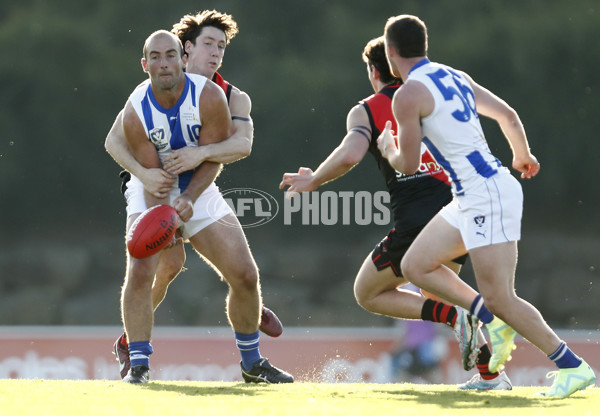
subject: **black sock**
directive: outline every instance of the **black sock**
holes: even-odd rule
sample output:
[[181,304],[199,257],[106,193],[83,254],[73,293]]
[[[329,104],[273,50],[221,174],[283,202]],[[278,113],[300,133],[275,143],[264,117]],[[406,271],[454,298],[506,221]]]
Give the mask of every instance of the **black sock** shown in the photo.
[[426,321],[439,322],[444,323],[449,326],[453,327],[456,320],[456,314],[457,316],[456,307],[449,305],[430,299],[426,299],[423,305],[421,315],[422,320]]

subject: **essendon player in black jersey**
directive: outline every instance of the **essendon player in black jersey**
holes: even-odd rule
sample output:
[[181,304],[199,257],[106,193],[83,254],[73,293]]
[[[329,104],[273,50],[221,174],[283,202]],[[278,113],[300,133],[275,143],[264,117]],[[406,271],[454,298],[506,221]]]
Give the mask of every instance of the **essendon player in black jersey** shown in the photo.
[[[395,228],[403,233],[419,230],[444,206],[452,200],[448,179],[446,175],[429,152],[423,148],[421,166],[417,173],[410,175],[404,175],[393,169],[377,148],[377,140],[387,120],[393,120],[391,108],[391,100],[395,91],[399,88],[400,84],[393,84],[384,87],[377,93],[360,102],[367,114],[369,121],[370,134],[368,151],[374,156],[379,169],[383,175],[390,195]],[[395,268],[396,264],[391,265]]]
[[[366,258],[355,279],[354,291],[358,303],[369,312],[397,318],[424,320],[443,323],[453,328],[459,342],[464,367],[468,370],[477,364],[479,372],[473,379],[458,387],[466,389],[508,389],[513,388],[505,373],[489,373],[488,366],[490,352],[475,319],[464,310],[433,299],[428,299],[410,290],[402,289],[408,282],[402,275],[400,268],[401,259],[413,240],[433,216],[452,199],[450,188],[446,175],[427,151],[422,151],[422,162],[419,171],[412,175],[403,175],[393,169],[377,148],[377,139],[388,120],[394,120],[391,107],[391,100],[394,93],[400,87],[400,81],[391,75],[385,55],[383,38],[377,38],[368,43],[363,53],[363,59],[367,63],[369,78],[375,94],[363,100],[350,110],[347,119],[347,133],[342,142],[314,172],[308,168],[300,168],[297,173],[284,173],[280,188],[288,186],[287,193],[314,191],[320,186],[345,174],[363,159],[367,152],[372,153],[383,176],[390,195],[394,221],[394,227]],[[457,272],[465,260],[465,256],[449,262],[446,266]],[[473,289],[459,279],[457,284],[474,293]]]
[[[184,15],[171,31],[180,39],[184,49],[186,72],[203,75],[221,87],[227,99],[232,119],[232,135],[222,142],[193,147],[186,147],[173,151],[170,157],[166,158],[162,169],[145,169],[132,156],[123,136],[121,128],[121,113],[117,118],[106,140],[106,149],[119,164],[142,182],[145,190],[158,198],[165,197],[173,185],[173,176],[195,168],[201,169],[208,165],[219,168],[204,175],[195,175],[196,185],[201,189],[206,189],[214,180],[220,170],[220,164],[230,163],[250,155],[253,138],[253,123],[250,115],[251,103],[249,96],[223,79],[217,71],[221,65],[226,45],[238,32],[237,24],[230,15],[207,9],[194,15]],[[258,329],[271,336],[279,336],[283,329],[281,323],[275,314],[262,305],[258,271],[241,227],[233,227],[215,220],[196,234],[204,233],[203,239],[207,242],[199,251],[214,267],[231,288],[226,300],[228,320],[234,329],[235,339],[241,355],[242,378],[247,382],[289,383],[294,381],[291,375],[271,365],[266,358],[260,357]],[[155,310],[165,297],[168,285],[181,272],[185,259],[185,251],[181,239],[175,244],[162,251],[152,290],[153,306]],[[130,358],[125,333],[115,342],[114,352],[121,367],[121,377],[132,381],[129,370]],[[231,212],[229,221],[237,222],[236,217]],[[230,262],[234,251],[236,262]]]

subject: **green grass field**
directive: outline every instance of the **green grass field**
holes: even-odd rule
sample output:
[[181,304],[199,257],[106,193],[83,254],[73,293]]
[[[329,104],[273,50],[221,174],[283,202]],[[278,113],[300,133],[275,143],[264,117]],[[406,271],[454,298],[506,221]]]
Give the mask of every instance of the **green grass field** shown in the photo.
[[373,416],[394,415],[527,416],[533,415],[554,416],[576,416],[597,415],[600,404],[600,389],[596,387],[577,393],[566,399],[553,399],[534,397],[534,393],[543,389],[536,387],[517,387],[511,392],[463,392],[450,385],[382,384],[345,384],[297,383],[290,385],[261,385],[227,382],[172,382],[154,381],[147,385],[128,385],[118,381],[0,380],[0,415],[59,415],[63,416],[118,415],[162,416],[175,415],[350,415]]

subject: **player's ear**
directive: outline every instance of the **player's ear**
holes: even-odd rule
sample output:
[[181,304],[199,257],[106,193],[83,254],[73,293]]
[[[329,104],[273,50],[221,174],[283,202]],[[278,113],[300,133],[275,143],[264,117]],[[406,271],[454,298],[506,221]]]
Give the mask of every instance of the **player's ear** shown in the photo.
[[386,53],[387,57],[393,57],[396,55],[396,51],[393,46],[393,45],[386,42]]
[[145,58],[141,58],[141,64],[144,72],[147,73],[148,71],[147,63]]
[[374,80],[379,80],[380,78],[380,73],[374,65],[371,65],[371,68],[373,75]]
[[192,42],[190,40],[186,40],[185,44],[184,45],[184,54],[186,55],[188,54],[190,50],[193,46]]

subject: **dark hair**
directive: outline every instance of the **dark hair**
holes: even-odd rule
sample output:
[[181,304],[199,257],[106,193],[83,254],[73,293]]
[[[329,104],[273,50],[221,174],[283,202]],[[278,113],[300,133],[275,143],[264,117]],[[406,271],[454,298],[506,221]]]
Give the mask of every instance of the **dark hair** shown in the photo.
[[362,56],[364,62],[375,67],[379,73],[381,81],[386,84],[398,83],[402,83],[402,80],[393,76],[392,74],[386,57],[384,40],[383,36],[373,39],[368,42],[363,51]]
[[425,23],[416,16],[408,15],[401,15],[389,18],[385,26],[384,35],[387,43],[393,47],[401,57],[406,58],[419,57],[427,55],[427,29]]
[[213,27],[222,30],[225,34],[228,45],[230,40],[236,36],[239,31],[237,23],[233,19],[231,15],[221,13],[215,10],[206,10],[193,15],[186,15],[182,17],[178,23],[174,24],[171,32],[178,36],[184,46],[189,39],[195,46],[196,39],[201,34],[203,27]]

